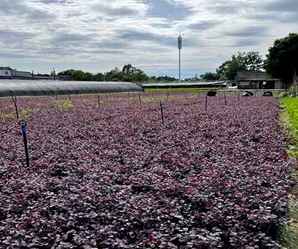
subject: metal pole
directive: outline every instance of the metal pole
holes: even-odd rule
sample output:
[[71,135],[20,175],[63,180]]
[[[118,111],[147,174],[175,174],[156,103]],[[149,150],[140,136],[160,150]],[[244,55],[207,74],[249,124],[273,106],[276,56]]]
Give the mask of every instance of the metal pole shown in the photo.
[[179,49],[179,83],[181,80],[181,49]]
[[182,42],[183,44],[183,39],[181,35],[181,33],[178,37],[178,41],[179,57],[179,81],[181,81],[181,50],[183,45]]
[[20,122],[21,126],[21,130],[23,138],[25,152],[26,158],[26,164],[28,168],[30,166],[29,155],[28,149],[27,134],[27,123],[24,121],[22,121]]

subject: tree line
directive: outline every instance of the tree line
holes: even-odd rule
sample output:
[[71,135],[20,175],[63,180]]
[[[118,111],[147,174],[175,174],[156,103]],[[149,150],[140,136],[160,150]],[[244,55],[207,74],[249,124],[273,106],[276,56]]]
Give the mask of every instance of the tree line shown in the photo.
[[114,81],[137,82],[174,82],[178,80],[174,77],[164,76],[154,76],[150,77],[142,70],[135,67],[130,64],[127,65],[124,65],[122,69],[116,68],[110,71],[105,73],[101,73],[93,74],[89,72],[85,72],[81,70],[74,70],[72,69],[61,72],[58,75],[59,78],[77,81]]
[[273,77],[278,78],[288,85],[292,83],[294,77],[296,77],[298,69],[298,33],[290,33],[287,37],[280,39],[276,40],[273,46],[269,48],[268,54],[267,54],[265,59],[263,59],[259,52],[254,51],[248,52],[239,52],[226,61],[214,72],[208,72],[201,75],[201,79],[209,81],[216,80],[227,80],[234,81],[238,71],[261,71],[266,72]]
[[[292,33],[286,37],[275,41],[273,46],[270,47],[265,59],[257,51],[239,52],[223,63],[216,69],[216,72],[208,72],[200,76],[200,78],[196,77],[183,80],[186,81],[194,81],[203,80],[208,81],[225,80],[234,81],[238,71],[260,71],[266,72],[273,77],[279,78],[288,85],[292,83],[298,69],[298,33]],[[80,70],[74,70],[72,69],[61,72],[57,75],[62,79],[65,79],[79,81],[116,81],[139,82],[178,82],[178,78],[167,76],[149,76],[143,71],[130,64],[124,65],[122,69],[116,68],[108,72],[94,74]]]

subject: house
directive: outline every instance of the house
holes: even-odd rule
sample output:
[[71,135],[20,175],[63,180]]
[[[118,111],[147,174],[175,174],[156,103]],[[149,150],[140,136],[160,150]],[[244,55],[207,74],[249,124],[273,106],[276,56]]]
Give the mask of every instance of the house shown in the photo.
[[14,70],[9,67],[0,67],[0,78],[4,79],[8,79],[12,78],[13,74],[13,72]]
[[239,71],[236,76],[235,80],[237,85],[239,89],[282,89],[283,85],[280,79],[272,78],[271,76],[264,72],[248,71]]
[[35,80],[51,80],[54,78],[48,74],[43,74],[37,73],[39,74],[34,74],[34,76],[33,76]]
[[13,73],[13,78],[18,79],[33,79],[33,76],[31,72],[19,71],[14,70]]
[[18,71],[9,67],[0,67],[0,79],[32,79],[33,77],[32,72]]

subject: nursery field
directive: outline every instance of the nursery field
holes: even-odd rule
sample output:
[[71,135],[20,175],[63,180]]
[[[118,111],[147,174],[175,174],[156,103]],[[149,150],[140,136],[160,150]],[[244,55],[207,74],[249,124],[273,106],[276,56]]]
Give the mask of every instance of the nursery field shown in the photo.
[[27,121],[30,167],[26,166],[23,142],[15,112],[15,107],[11,99],[0,99],[0,248],[80,248],[84,249],[99,248],[109,249],[140,248],[168,248],[191,249],[235,248],[260,249],[279,248],[279,226],[285,220],[289,192],[292,185],[290,174],[293,164],[286,154],[286,141],[279,123],[280,108],[277,99],[270,97],[208,97],[189,94],[145,95],[96,96],[17,98],[19,118]]

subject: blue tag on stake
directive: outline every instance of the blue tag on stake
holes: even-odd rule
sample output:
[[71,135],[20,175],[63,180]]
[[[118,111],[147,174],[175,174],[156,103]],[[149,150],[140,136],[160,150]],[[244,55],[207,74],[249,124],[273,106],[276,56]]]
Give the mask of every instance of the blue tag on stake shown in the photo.
[[21,124],[21,129],[22,135],[25,135],[27,132],[27,125],[26,121],[22,121],[20,122]]

